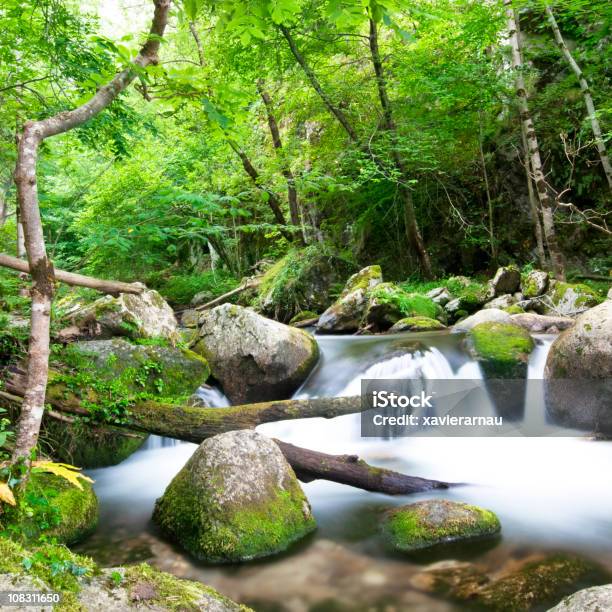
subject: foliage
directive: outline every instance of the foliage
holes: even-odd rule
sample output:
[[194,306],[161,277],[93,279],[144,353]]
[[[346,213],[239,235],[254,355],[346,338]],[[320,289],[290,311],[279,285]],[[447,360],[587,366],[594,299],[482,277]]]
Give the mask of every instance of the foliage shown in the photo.
[[230,291],[239,285],[240,281],[224,270],[211,270],[206,272],[188,274],[174,275],[156,287],[166,300],[173,304],[177,304],[181,305],[188,304],[195,295],[202,292],[206,297],[207,302],[221,295]]

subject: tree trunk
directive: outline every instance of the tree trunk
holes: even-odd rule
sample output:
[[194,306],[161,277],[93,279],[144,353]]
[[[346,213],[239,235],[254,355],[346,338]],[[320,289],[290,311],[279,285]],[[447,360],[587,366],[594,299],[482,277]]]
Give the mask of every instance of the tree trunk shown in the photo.
[[483,114],[479,113],[479,137],[478,141],[479,145],[479,151],[483,172],[487,202],[488,214],[488,227],[491,251],[491,258],[493,262],[496,262],[498,257],[497,248],[495,241],[494,228],[494,213],[489,181],[483,146],[482,115]]
[[524,163],[530,207],[536,242],[536,246],[539,264],[541,268],[546,269],[547,265],[546,259],[546,255],[544,247],[543,234],[540,216],[540,207],[534,191],[526,136],[525,131],[521,125],[521,129],[524,157]]
[[83,124],[98,114],[115,100],[119,93],[129,85],[136,76],[135,66],[141,69],[156,62],[161,38],[165,30],[171,0],[154,0],[155,9],[149,35],[134,61],[134,65],[125,69],[99,90],[84,104],[70,111],[62,112],[43,120],[26,122],[18,141],[18,151],[15,177],[18,204],[23,225],[30,272],[33,281],[31,291],[32,300],[31,331],[28,355],[27,383],[13,453],[13,461],[23,461],[28,464],[37,443],[44,407],[48,370],[50,313],[55,276],[53,266],[47,256],[38,201],[36,165],[39,147],[46,138],[66,132]]
[[601,163],[603,169],[610,189],[612,189],[612,166],[610,162],[602,135],[602,131],[597,116],[589,85],[580,67],[567,46],[559,28],[550,5],[546,5],[545,9],[554,35],[555,40],[570,67],[577,77],[584,99]]
[[[301,226],[301,217],[300,213],[295,179],[290,167],[286,160],[282,160],[282,172],[287,184],[288,199],[291,223],[296,226]],[[261,78],[256,84],[266,110],[267,120],[272,139],[273,145],[278,154],[282,156],[283,149],[277,122],[274,113],[273,105],[270,97],[263,85]]]
[[302,68],[314,89],[330,112],[333,114],[345,130],[353,142],[358,142],[358,138],[357,133],[348,120],[346,116],[338,106],[333,103],[331,99],[321,85],[314,72],[299,50],[288,28],[284,24],[279,24],[279,29],[285,38],[295,59]]
[[[357,397],[301,400],[284,400],[224,408],[202,408],[159,403],[150,401],[138,402],[130,408],[130,418],[111,425],[174,438],[198,444],[208,438],[221,433],[242,429],[251,429],[263,423],[305,418],[330,418],[362,411],[361,398]],[[307,482],[317,479],[323,479],[349,485],[371,491],[393,495],[448,488],[449,483],[415,477],[372,466],[354,456],[341,455],[337,456],[306,449],[275,440],[288,461],[300,479]],[[87,416],[89,412],[83,407],[79,398],[67,392],[64,386],[50,384],[47,393],[47,400],[65,420],[67,415]],[[18,372],[8,378],[6,386],[9,392],[19,396],[23,394],[24,386],[23,379]],[[0,391],[0,398],[16,399]],[[96,400],[89,395],[87,401]]]
[[432,277],[433,273],[429,256],[422,237],[415,213],[412,194],[408,185],[408,173],[403,160],[398,150],[398,136],[388,95],[385,73],[379,49],[377,27],[374,19],[369,19],[369,40],[372,62],[374,67],[379,98],[383,114],[384,128],[389,134],[393,148],[393,157],[395,165],[400,175],[399,191],[404,205],[404,217],[406,234],[410,244],[416,252],[420,262],[424,276],[428,278]]
[[537,137],[529,109],[526,87],[522,73],[523,67],[518,16],[512,5],[512,0],[504,0],[506,12],[510,42],[512,49],[512,66],[516,73],[515,80],[515,86],[518,102],[521,122],[526,136],[532,172],[542,212],[543,228],[553,270],[557,278],[561,280],[565,279],[565,266],[564,257],[557,240],[553,212],[553,206],[543,169]]
[[[101,292],[115,295],[121,293],[140,294],[146,289],[145,285],[138,283],[128,283],[116,281],[105,280],[60,270],[54,270],[54,278],[69,285],[86,287],[97,290]],[[26,274],[30,274],[30,267],[27,261],[1,253],[0,254],[0,266],[6,267]]]

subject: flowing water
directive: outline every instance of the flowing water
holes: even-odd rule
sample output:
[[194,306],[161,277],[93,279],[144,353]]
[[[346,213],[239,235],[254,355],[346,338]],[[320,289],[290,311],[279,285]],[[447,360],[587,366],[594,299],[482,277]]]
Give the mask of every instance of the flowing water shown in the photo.
[[[208,566],[196,562],[161,538],[150,521],[153,504],[195,449],[194,445],[152,436],[143,448],[118,466],[91,471],[100,503],[101,516],[97,533],[79,547],[106,566],[145,560],[169,572],[205,582],[232,598],[250,604],[258,611],[303,612],[318,610],[360,610],[384,603],[394,610],[453,610],[453,606],[418,592],[410,586],[410,579],[427,560],[403,559],[383,549],[377,536],[377,516],[386,508],[432,497],[458,500],[490,508],[498,514],[503,526],[502,538],[489,546],[452,552],[457,556],[476,561],[490,570],[533,553],[555,550],[574,551],[612,568],[612,487],[608,486],[612,465],[612,442],[593,441],[580,437],[488,437],[456,438],[414,436],[394,439],[360,438],[360,415],[348,415],[331,420],[313,419],[269,423],[257,428],[261,433],[323,452],[357,454],[372,464],[424,477],[468,484],[445,491],[408,496],[388,497],[321,480],[303,485],[319,526],[317,532],[284,554],[269,560],[234,566]],[[305,398],[360,394],[361,378],[479,379],[481,369],[462,349],[461,337],[440,332],[366,337],[320,336],[321,362],[295,396]],[[545,420],[537,397],[546,357],[553,337],[539,335],[529,366],[524,419],[536,424]],[[228,405],[225,397],[217,390],[205,386],[198,392],[215,406]]]

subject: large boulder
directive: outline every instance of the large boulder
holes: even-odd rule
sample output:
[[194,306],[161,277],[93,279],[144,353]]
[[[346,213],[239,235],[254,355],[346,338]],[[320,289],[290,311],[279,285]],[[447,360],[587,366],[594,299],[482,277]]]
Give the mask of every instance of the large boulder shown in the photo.
[[203,442],[156,503],[153,519],[165,534],[197,558],[211,562],[238,562],[271,555],[282,551],[314,529],[316,525],[308,502],[294,474],[277,445],[269,439],[253,431],[243,430],[218,435]]
[[549,314],[559,316],[575,316],[597,305],[601,300],[597,293],[585,284],[572,284],[559,281],[551,281],[548,292],[539,299],[539,308],[543,314]]
[[549,284],[549,277],[547,272],[540,270],[532,270],[521,280],[521,291],[524,297],[528,299],[537,297],[543,295],[547,291]]
[[477,325],[484,323],[489,323],[493,322],[500,323],[509,323],[511,315],[503,310],[491,308],[479,311],[455,324],[452,329],[453,333],[467,332]]
[[214,377],[219,381],[231,402],[236,404],[288,398],[304,381],[318,360],[318,345],[312,336],[303,331],[266,318],[249,309],[234,305],[225,304],[203,313],[199,320],[200,328],[193,350],[208,360]]
[[359,330],[368,302],[368,293],[383,281],[382,274],[380,266],[374,265],[363,269],[349,278],[340,296],[321,316],[317,324],[317,331],[321,333],[351,333]]
[[441,307],[426,296],[415,293],[409,293],[393,283],[381,283],[369,292],[367,308],[364,319],[364,326],[375,331],[385,331],[402,319],[409,317],[427,317],[431,319],[443,318],[444,311]]
[[107,295],[69,314],[66,319],[83,334],[91,337],[108,338],[115,336],[124,336],[135,339],[160,337],[173,341],[177,341],[177,322],[172,309],[156,290],[146,290],[139,294],[121,294],[117,297]]
[[612,610],[612,583],[607,585],[599,586],[583,589],[565,598],[557,605],[547,612],[604,612],[608,610]]
[[574,326],[561,333],[552,345],[547,358],[545,371],[548,411],[554,419],[569,426],[608,433],[612,433],[612,408],[610,401],[612,394],[612,301],[606,300],[601,304],[585,312],[577,318]]
[[390,511],[383,517],[382,530],[383,534],[392,547],[403,552],[409,552],[436,547],[443,545],[495,536],[500,532],[501,526],[497,517],[493,512],[475,506],[451,501],[434,499],[403,506]]
[[535,346],[534,342],[529,333],[523,328],[513,324],[496,322],[485,322],[475,326],[469,331],[467,345],[472,355],[479,363],[486,377],[492,379],[526,379],[529,355]]
[[504,267],[500,267],[491,281],[489,281],[489,296],[492,298],[506,294],[512,294],[518,291],[520,287],[521,279],[520,272],[516,266],[511,265]]
[[341,283],[356,267],[323,245],[317,244],[298,250],[291,250],[281,259],[269,268],[263,276],[259,287],[255,307],[265,315],[285,323],[290,321],[301,310],[310,310],[321,314],[330,304],[330,293],[333,287]]
[[167,397],[187,397],[206,381],[210,373],[210,369],[205,358],[188,349],[182,349],[163,344],[135,344],[123,338],[115,338],[108,340],[96,340],[76,342],[67,346],[59,358],[76,370],[85,370],[95,373],[95,377],[101,381],[123,381],[127,390],[136,394],[144,391]]

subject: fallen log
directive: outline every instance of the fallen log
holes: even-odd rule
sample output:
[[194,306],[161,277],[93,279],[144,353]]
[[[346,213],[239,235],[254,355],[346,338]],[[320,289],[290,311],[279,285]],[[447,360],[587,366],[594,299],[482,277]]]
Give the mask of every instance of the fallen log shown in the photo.
[[[195,443],[200,443],[207,438],[229,431],[253,428],[260,424],[285,420],[319,417],[330,418],[362,411],[361,398],[356,397],[283,400],[223,408],[205,408],[176,405],[150,401],[139,401],[130,406],[128,419],[107,424]],[[287,460],[301,480],[308,482],[319,478],[389,495],[406,494],[450,487],[449,483],[415,477],[372,466],[352,455],[331,455],[299,447],[276,440]],[[54,384],[52,375],[47,390],[46,402],[51,405],[56,413],[84,416],[90,414],[81,404],[81,400],[60,384]],[[23,373],[13,371],[4,383],[9,395],[22,397],[25,389]],[[88,401],[93,399],[89,394]]]
[[[69,285],[86,287],[97,290],[104,293],[113,294],[125,293],[138,294],[142,293],[146,288],[142,283],[128,283],[117,281],[111,281],[55,269],[54,271],[55,279]],[[21,272],[29,274],[31,270],[27,261],[6,254],[0,253],[0,266],[6,267]]]

